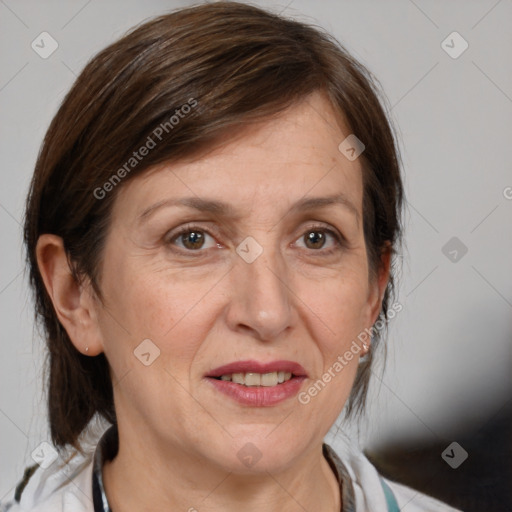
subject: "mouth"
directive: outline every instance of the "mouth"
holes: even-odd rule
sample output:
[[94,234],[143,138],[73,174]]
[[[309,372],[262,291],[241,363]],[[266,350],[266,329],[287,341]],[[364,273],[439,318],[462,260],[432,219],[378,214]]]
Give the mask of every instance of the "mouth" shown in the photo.
[[205,375],[206,379],[211,382],[216,390],[245,405],[256,406],[267,406],[274,405],[296,394],[303,382],[307,377],[307,373],[300,364],[290,361],[275,361],[268,363],[262,363],[255,361],[239,361],[219,367]]
[[279,371],[279,372],[262,373],[264,374],[250,372],[244,373],[240,373],[224,374],[219,377],[212,377],[213,379],[231,382],[249,387],[271,387],[288,381],[295,376],[290,372]]

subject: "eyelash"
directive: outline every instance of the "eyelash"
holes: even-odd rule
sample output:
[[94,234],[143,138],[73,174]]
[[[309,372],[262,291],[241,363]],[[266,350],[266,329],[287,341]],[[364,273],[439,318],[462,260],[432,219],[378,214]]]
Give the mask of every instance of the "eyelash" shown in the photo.
[[[324,256],[328,256],[336,252],[345,247],[346,239],[335,231],[326,227],[323,225],[313,225],[308,227],[302,236],[303,236],[307,233],[315,231],[329,234],[334,239],[336,246],[330,249],[324,250],[321,249],[312,251],[320,253]],[[210,231],[202,226],[194,224],[187,224],[169,237],[167,237],[167,243],[170,245],[182,235],[195,231],[203,232],[214,238],[216,237]],[[195,256],[199,256],[205,251],[201,249],[196,250],[196,251],[178,248],[179,249],[171,249],[180,254],[192,255],[194,253],[199,253]]]

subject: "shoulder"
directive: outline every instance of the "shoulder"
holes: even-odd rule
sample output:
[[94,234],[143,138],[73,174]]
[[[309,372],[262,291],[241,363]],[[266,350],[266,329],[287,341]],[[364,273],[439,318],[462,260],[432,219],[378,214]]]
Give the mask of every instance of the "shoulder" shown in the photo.
[[45,459],[41,465],[32,466],[26,469],[22,479],[10,496],[0,502],[0,512],[94,512],[93,497],[93,473],[94,459],[99,445],[104,434],[112,425],[101,417],[96,415],[91,420],[78,439],[82,452],[69,446],[59,450],[54,447],[57,458]]
[[401,511],[408,512],[462,512],[458,509],[456,509],[434,498],[402,484],[383,478],[392,491],[395,497]]
[[349,440],[343,439],[329,446],[330,453],[334,452],[338,464],[342,464],[346,472],[350,477],[355,499],[355,512],[381,512],[388,510],[390,498],[386,495],[391,491],[399,511],[408,512],[461,512],[461,511],[409,487],[382,477],[361,450],[353,445]]
[[78,452],[72,459],[67,462],[57,461],[47,468],[37,467],[25,483],[22,479],[13,495],[0,503],[0,512],[94,512],[92,497],[92,457],[81,456]]

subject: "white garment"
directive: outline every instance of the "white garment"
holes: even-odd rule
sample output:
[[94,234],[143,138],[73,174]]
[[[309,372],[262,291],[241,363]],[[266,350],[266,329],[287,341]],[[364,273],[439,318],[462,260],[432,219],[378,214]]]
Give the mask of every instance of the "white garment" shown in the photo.
[[[66,465],[59,459],[46,469],[38,467],[23,490],[19,504],[14,501],[14,495],[0,504],[0,512],[94,512],[92,489],[93,457],[95,446],[88,448],[84,457],[78,451]],[[332,447],[343,463],[351,478],[355,492],[356,512],[386,512],[387,508],[385,496],[377,470],[362,452],[352,447],[341,449]],[[384,479],[394,494],[401,512],[462,512],[401,484]]]

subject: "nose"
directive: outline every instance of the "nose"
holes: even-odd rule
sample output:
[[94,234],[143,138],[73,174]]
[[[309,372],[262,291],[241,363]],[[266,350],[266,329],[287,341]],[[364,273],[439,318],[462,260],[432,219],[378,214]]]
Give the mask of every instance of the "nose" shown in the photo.
[[227,314],[227,321],[231,329],[239,332],[250,331],[253,336],[263,341],[270,341],[275,339],[294,324],[296,312],[293,303],[293,292],[290,286],[289,274],[282,256],[274,251],[266,249],[253,263],[248,263],[242,258],[238,259],[231,274],[231,286],[230,301]]

